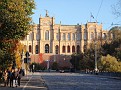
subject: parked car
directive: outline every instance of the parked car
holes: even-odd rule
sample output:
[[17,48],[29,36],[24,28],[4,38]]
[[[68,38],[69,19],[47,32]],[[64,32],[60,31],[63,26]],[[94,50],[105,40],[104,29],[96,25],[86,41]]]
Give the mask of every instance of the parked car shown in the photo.
[[59,70],[60,73],[64,73],[66,71],[62,70]]

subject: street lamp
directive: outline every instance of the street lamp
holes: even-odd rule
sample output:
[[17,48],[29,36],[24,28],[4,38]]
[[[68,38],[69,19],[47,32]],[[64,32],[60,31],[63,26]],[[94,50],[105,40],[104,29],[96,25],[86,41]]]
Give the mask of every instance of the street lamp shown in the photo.
[[47,70],[49,70],[49,60],[45,60],[47,61]]
[[95,42],[94,40],[95,46],[95,72],[97,75],[98,70],[97,65],[97,37],[96,28],[95,30]]
[[97,65],[97,49],[96,40],[95,43],[95,72],[99,71],[98,70]]

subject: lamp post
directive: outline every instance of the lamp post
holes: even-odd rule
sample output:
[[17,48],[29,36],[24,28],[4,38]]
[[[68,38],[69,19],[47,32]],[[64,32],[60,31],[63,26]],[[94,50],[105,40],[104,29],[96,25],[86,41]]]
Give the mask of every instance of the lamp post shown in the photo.
[[47,61],[47,70],[49,70],[49,60],[45,60]]
[[96,40],[95,43],[95,72],[99,71],[98,70],[97,65],[97,49]]
[[98,72],[97,63],[97,37],[96,28],[95,30],[95,42],[94,40],[95,48],[95,74],[99,73]]

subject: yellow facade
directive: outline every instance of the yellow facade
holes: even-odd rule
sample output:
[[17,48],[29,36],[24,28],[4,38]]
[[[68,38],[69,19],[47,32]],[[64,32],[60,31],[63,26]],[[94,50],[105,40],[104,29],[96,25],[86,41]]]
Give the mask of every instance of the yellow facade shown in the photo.
[[[93,41],[95,37],[98,39],[102,38],[106,39],[108,35],[108,31],[104,30],[103,31],[102,25],[95,22],[88,22],[85,24],[78,25],[80,24],[74,25],[63,25],[61,22],[58,24],[55,23],[55,18],[53,17],[49,17],[46,12],[46,16],[44,17],[40,16],[39,20],[39,24],[35,24],[32,31],[31,31],[23,41],[21,41],[26,47],[28,51],[29,51],[31,55],[39,54],[39,53],[55,55],[59,54],[60,55],[70,55],[74,53],[84,52],[84,47],[88,48],[89,44]],[[31,60],[34,61],[36,60]]]

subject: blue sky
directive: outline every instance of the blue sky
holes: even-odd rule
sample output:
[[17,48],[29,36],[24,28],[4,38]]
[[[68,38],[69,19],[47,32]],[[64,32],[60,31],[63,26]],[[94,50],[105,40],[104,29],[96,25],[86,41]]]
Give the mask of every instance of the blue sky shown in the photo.
[[[59,24],[60,20],[62,24],[71,25],[76,25],[77,23],[82,24],[80,23],[85,24],[87,23],[88,20],[88,22],[97,20],[97,22],[102,23],[103,23],[103,29],[109,29],[113,26],[111,26],[112,22],[118,24],[116,23],[121,23],[121,18],[116,18],[115,14],[114,16],[112,12],[112,7],[110,7],[118,2],[118,0],[35,0],[36,6],[36,10],[35,8],[34,13],[36,14],[32,15],[33,22],[37,24],[39,23],[39,20],[40,14],[43,18],[45,15],[45,10],[49,10],[48,11],[50,17],[54,16],[55,18],[55,23]],[[89,17],[91,17],[91,16],[91,12],[92,14],[93,15],[95,19]],[[101,4],[102,1],[102,6]],[[101,9],[100,7],[101,5]]]

